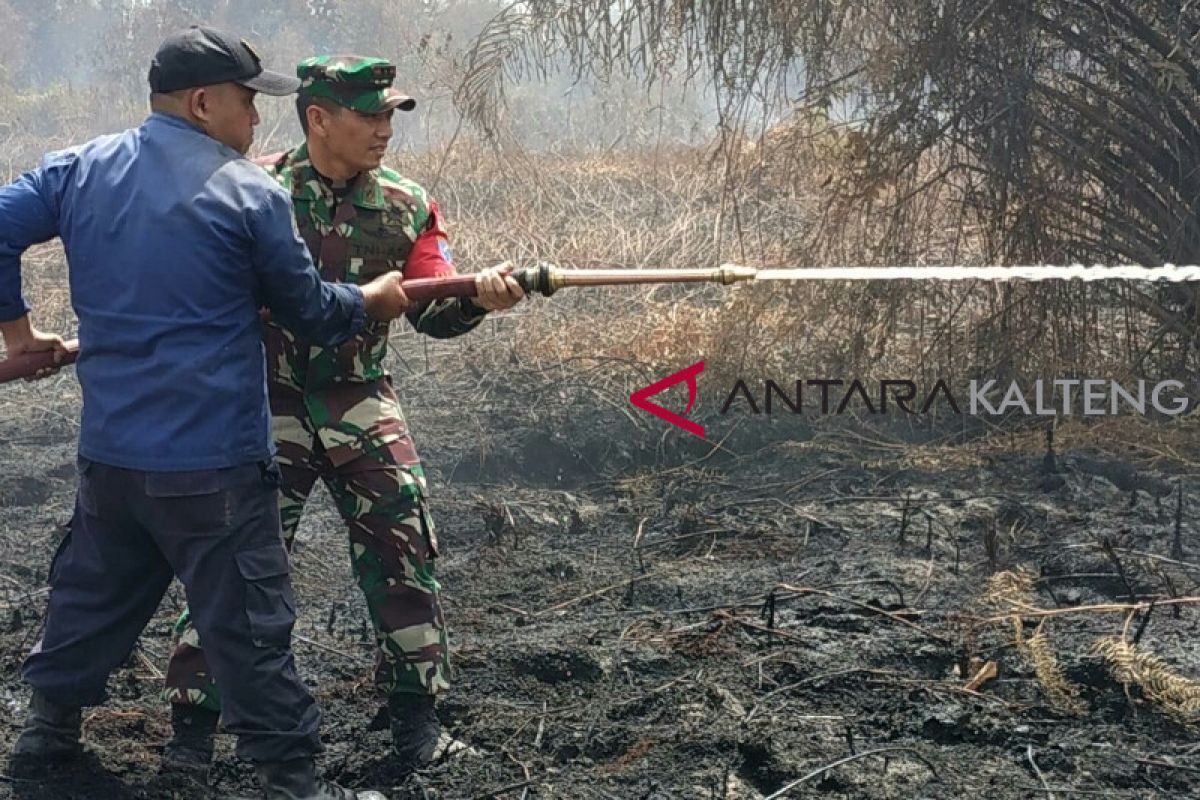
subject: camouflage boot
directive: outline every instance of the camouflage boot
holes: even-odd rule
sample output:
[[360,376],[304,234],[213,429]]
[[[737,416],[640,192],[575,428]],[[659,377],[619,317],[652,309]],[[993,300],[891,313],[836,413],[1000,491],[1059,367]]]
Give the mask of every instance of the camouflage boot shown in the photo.
[[369,790],[357,792],[317,778],[315,763],[311,757],[279,762],[264,762],[256,765],[256,772],[266,800],[387,800],[386,796],[378,792]]
[[219,713],[199,706],[172,704],[171,708],[173,737],[164,748],[160,771],[186,775],[198,782],[206,784],[214,749],[214,736],[218,728]]
[[419,769],[432,761],[438,746],[441,727],[435,708],[435,698],[429,695],[413,694],[394,694],[389,698],[388,705],[394,753],[399,766],[410,769]]
[[40,774],[54,767],[78,759],[84,752],[81,740],[81,709],[77,707],[61,706],[51,701],[35,690],[32,696],[24,725],[10,753],[9,770],[15,776]]

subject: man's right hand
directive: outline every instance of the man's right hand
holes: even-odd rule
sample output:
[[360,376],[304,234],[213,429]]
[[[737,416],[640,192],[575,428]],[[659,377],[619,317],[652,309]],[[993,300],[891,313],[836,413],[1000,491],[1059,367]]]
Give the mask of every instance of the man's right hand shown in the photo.
[[403,272],[395,271],[384,274],[361,287],[366,315],[376,321],[386,322],[397,318],[413,305],[402,289]]

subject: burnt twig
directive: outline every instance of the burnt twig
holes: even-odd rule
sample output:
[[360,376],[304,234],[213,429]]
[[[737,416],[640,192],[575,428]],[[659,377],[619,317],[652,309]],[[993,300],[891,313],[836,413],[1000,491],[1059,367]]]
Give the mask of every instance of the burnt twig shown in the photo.
[[1185,556],[1182,543],[1183,489],[1181,482],[1177,488],[1177,499],[1174,520],[1174,527],[1172,547],[1171,552],[1172,558],[1178,559],[1182,560]]
[[1140,621],[1131,643],[1135,646],[1139,643],[1144,633],[1147,628],[1155,606],[1155,602],[1151,601]]
[[1116,551],[1114,542],[1110,537],[1106,536],[1101,539],[1100,546],[1104,554],[1114,566],[1122,582],[1126,589],[1130,601],[1134,603],[1138,603],[1138,598],[1136,592]]
[[769,647],[774,645],[774,633],[776,626],[776,593],[774,589],[766,597],[760,611],[760,618],[763,619],[768,630],[767,641]]

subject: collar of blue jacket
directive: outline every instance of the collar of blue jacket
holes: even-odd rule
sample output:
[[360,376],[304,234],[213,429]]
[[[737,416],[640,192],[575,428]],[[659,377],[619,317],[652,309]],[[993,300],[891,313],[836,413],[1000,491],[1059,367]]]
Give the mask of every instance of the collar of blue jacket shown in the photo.
[[273,456],[258,308],[270,307],[273,318],[315,344],[334,345],[358,333],[365,323],[361,290],[357,286],[322,283],[307,248],[297,234],[289,197],[262,169],[183,119],[155,112],[139,127],[46,156],[38,167],[0,190],[0,321],[18,318],[29,310],[20,290],[20,259],[27,247],[60,237],[67,255],[72,303],[79,322],[80,357],[76,369],[84,393],[79,453],[91,461],[145,471],[180,471],[230,467]]

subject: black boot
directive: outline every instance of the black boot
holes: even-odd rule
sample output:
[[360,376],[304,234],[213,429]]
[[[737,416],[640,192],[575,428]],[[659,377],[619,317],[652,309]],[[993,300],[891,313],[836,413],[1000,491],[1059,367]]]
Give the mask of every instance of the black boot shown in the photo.
[[23,728],[10,753],[9,770],[15,776],[34,776],[78,759],[84,752],[80,741],[81,731],[81,709],[77,707],[61,706],[51,701],[35,690],[32,696]]
[[317,778],[315,763],[311,757],[279,762],[261,762],[256,767],[256,772],[266,800],[387,800],[386,796],[378,792],[369,790],[357,792]]
[[164,748],[161,766],[162,771],[184,775],[200,783],[206,783],[214,750],[214,736],[218,728],[219,713],[199,706],[172,704],[171,708],[173,737]]
[[388,706],[394,753],[401,768],[418,769],[432,762],[438,745],[441,727],[435,708],[435,698],[429,695],[407,694],[396,694],[389,698]]

